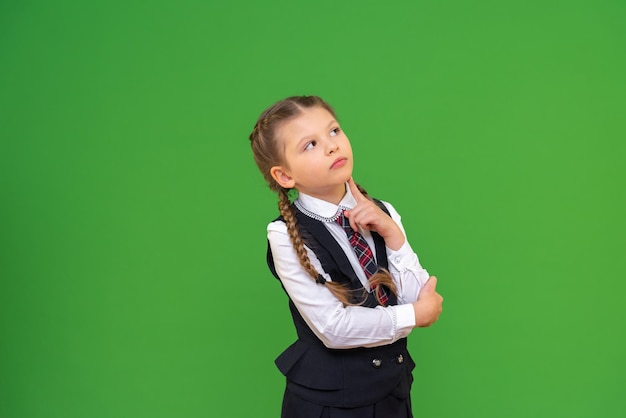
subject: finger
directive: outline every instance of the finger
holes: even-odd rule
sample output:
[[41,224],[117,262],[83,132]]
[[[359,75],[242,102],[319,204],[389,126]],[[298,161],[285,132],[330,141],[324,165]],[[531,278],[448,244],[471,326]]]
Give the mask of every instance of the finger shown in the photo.
[[365,197],[358,188],[352,177],[348,180],[348,184],[351,192],[353,196],[357,202],[364,200],[368,200]]
[[345,210],[344,213],[344,217],[345,215],[347,219],[348,218],[349,223],[354,232],[359,232],[359,225],[357,224],[354,216],[352,216],[352,211],[350,210]]

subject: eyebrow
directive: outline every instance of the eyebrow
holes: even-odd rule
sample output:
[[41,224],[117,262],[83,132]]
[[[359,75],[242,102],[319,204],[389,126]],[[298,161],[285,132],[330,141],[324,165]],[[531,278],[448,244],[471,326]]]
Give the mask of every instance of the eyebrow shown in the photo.
[[[311,139],[311,135],[309,134],[310,135],[306,135],[299,140],[296,145],[297,146],[299,147],[304,141]],[[327,129],[336,124],[337,126],[339,122],[334,119],[332,119],[327,125]]]

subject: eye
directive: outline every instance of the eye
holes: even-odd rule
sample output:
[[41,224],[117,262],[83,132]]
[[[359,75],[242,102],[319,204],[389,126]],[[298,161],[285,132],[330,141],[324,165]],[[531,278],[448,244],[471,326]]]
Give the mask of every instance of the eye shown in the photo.
[[330,136],[333,137],[338,135],[340,131],[341,131],[339,127],[335,128],[330,131]]
[[316,141],[310,141],[305,145],[304,150],[308,150],[313,149],[316,145]]

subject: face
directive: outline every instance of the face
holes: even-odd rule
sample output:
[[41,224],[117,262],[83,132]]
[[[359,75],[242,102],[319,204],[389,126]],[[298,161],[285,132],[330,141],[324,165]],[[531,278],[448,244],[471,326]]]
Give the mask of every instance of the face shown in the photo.
[[325,109],[321,107],[307,108],[303,113],[295,118],[287,121],[279,127],[276,135],[283,152],[283,165],[272,167],[271,172],[274,179],[284,188],[295,188],[304,193],[336,204],[342,199],[345,193],[345,183],[352,175],[353,164],[351,144],[333,116]]

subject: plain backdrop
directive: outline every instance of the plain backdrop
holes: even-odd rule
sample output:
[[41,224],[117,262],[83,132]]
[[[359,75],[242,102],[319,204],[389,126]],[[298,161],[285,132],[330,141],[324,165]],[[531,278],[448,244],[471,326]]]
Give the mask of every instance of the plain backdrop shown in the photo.
[[417,363],[412,400],[417,417],[622,417],[626,415],[625,313],[626,227],[625,216],[626,64],[626,3],[617,0],[407,1],[177,1],[44,2],[35,0],[0,4],[0,418],[278,417],[284,382],[272,360],[295,339],[284,293],[265,265],[266,224],[277,215],[276,201],[253,162],[247,137],[261,111],[286,95],[319,94],[334,106],[355,150],[355,177],[372,195],[393,203],[424,266],[439,278],[439,290],[445,298],[443,315],[432,328],[414,330],[408,340]]

